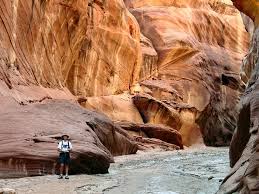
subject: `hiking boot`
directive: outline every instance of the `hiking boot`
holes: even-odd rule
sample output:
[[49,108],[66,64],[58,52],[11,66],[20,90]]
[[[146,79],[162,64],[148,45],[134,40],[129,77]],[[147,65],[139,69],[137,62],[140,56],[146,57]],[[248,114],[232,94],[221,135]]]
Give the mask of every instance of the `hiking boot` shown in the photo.
[[69,179],[68,174],[67,176],[66,174],[65,179]]
[[61,175],[59,175],[58,179],[63,179],[63,176]]

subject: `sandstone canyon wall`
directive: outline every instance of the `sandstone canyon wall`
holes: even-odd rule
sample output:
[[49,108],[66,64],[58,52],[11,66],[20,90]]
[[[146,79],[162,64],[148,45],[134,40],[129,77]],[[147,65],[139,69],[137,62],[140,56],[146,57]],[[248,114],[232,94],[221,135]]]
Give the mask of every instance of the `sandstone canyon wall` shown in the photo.
[[57,141],[61,134],[66,133],[70,135],[75,146],[75,150],[72,155],[73,159],[72,172],[77,173],[103,173],[108,171],[109,165],[113,160],[113,155],[136,153],[138,147],[130,138],[125,131],[102,114],[80,108],[76,101],[77,96],[89,96],[114,94],[127,89],[137,81],[140,70],[141,59],[138,24],[134,18],[128,11],[121,0],[97,1],[80,0],[72,1],[53,0],[49,1],[29,0],[0,1],[0,96],[1,104],[0,119],[0,139],[1,143],[0,160],[0,177],[8,177],[37,175],[54,172],[58,152],[56,151]]
[[90,0],[63,1],[59,0],[44,1],[32,0],[26,1],[17,0],[13,1],[1,1],[1,44],[1,77],[9,88],[16,88],[16,86],[38,85],[50,88],[61,88],[66,87],[75,95],[91,96],[100,95],[108,95],[129,89],[138,79],[140,69],[141,59],[139,30],[137,22],[134,18],[127,10],[123,2],[119,0],[102,1]]
[[234,4],[254,21],[254,26],[253,37],[251,41],[249,52],[243,61],[243,74],[246,81],[249,78],[246,89],[241,99],[240,106],[240,112],[238,118],[237,126],[230,147],[230,163],[232,168],[230,173],[224,180],[218,193],[232,193],[236,192],[241,193],[259,193],[258,174],[258,149],[259,111],[259,38],[259,4],[257,1],[233,0]]
[[[183,136],[185,145],[189,145],[195,143],[201,131],[205,144],[216,146],[228,145],[231,139],[235,126],[237,111],[236,105],[239,99],[239,95],[242,90],[243,86],[242,82],[239,77],[239,73],[242,59],[247,51],[248,41],[248,35],[244,28],[243,22],[239,12],[232,4],[231,1],[215,1],[211,0],[185,1],[180,0],[168,1],[161,0],[155,1],[146,0],[142,1],[138,0],[125,0],[125,2],[131,12],[136,18],[140,26],[141,32],[145,38],[142,42],[148,42],[142,46],[143,54],[142,73],[140,79],[140,83],[144,91],[148,89],[150,94],[156,99],[165,103],[170,107],[178,110],[182,121],[182,125],[179,130]],[[146,107],[139,107],[140,111]],[[157,59],[154,57],[157,52]]]
[[[114,120],[125,121],[141,124],[145,123],[169,125],[164,121],[167,115],[174,115],[175,120],[180,119],[178,123],[171,123],[171,126],[177,124],[177,130],[181,133],[184,145],[190,145],[203,142],[207,145],[220,146],[229,144],[236,125],[237,109],[236,105],[239,99],[240,91],[244,90],[244,85],[239,76],[241,61],[247,51],[249,37],[244,26],[240,12],[234,7],[231,1],[210,1],[206,0],[194,1],[152,1],[124,0],[125,4],[138,21],[141,33],[140,37],[142,56],[142,62],[139,80],[139,86],[131,89],[139,93],[132,101],[126,94],[106,97],[95,97],[87,98],[87,102],[81,103],[84,107],[95,109],[105,113]],[[236,34],[237,38],[232,35]]]
[[24,176],[51,173],[55,172],[56,142],[62,133],[69,133],[76,148],[73,154],[72,172],[77,173],[83,172],[94,173],[107,172],[113,155],[136,153],[138,149],[160,148],[167,150],[179,149],[197,143],[217,146],[228,145],[236,125],[237,110],[236,105],[244,86],[239,74],[242,59],[247,51],[249,36],[246,30],[240,13],[229,0],[201,0],[197,1],[133,0],[76,0],[72,1],[54,0],[2,0],[0,4],[0,96],[1,103],[0,118],[0,140],[2,144],[0,151],[0,176]]

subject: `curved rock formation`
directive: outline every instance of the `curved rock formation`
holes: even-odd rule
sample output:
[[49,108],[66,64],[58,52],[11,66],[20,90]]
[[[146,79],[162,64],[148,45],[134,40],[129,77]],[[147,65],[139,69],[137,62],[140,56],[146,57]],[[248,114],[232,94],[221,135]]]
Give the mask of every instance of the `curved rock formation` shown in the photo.
[[259,140],[258,136],[259,122],[259,22],[259,3],[253,0],[249,1],[241,0],[233,0],[234,4],[243,12],[248,15],[254,20],[255,28],[249,53],[246,58],[250,63],[244,60],[244,65],[249,65],[250,71],[245,72],[247,77],[250,78],[247,84],[247,87],[241,99],[240,106],[240,111],[236,130],[231,142],[230,151],[230,163],[232,168],[230,173],[223,182],[218,193],[232,193],[236,192],[241,193],[259,193],[258,174],[258,154],[259,150],[258,148]]
[[[57,154],[56,147],[56,139],[64,132],[69,132],[76,150],[72,153],[73,160],[71,173],[102,173],[107,172],[113,155],[129,154],[137,152],[137,145],[130,140],[130,136],[106,117],[93,111],[85,110],[79,107],[76,103],[79,95],[82,101],[87,96],[118,94],[128,89],[138,81],[141,67],[141,52],[139,27],[135,19],[129,12],[121,0],[100,1],[96,0],[76,0],[72,1],[52,0],[48,1],[42,0],[16,0],[12,1],[4,0],[0,3],[0,101],[1,108],[0,113],[0,139],[1,143],[0,154],[0,177],[40,175],[54,172]],[[55,99],[62,99],[62,101],[55,101]]]
[[[164,146],[161,143],[165,142],[169,144],[178,146],[181,149],[183,149],[183,143],[181,134],[176,130],[167,126],[159,124],[144,124],[134,123],[122,121],[123,122],[116,122],[116,123],[135,137],[137,141],[137,143],[144,139],[150,138],[154,140],[154,139],[158,139],[162,141],[157,143],[159,144],[155,147]],[[151,142],[149,143],[155,144],[155,141]],[[149,141],[146,142],[148,145]],[[142,141],[142,143],[145,143],[145,142]]]
[[[243,24],[242,18],[239,12],[232,4],[230,0],[221,1],[213,0],[186,1],[178,0],[170,1],[160,0],[156,1],[148,0],[125,0],[126,4],[139,23],[142,32],[151,42],[158,55],[158,69],[149,80],[144,80],[141,84],[151,90],[150,94],[159,100],[187,104],[197,109],[201,114],[194,113],[192,117],[196,117],[206,144],[220,146],[229,144],[235,127],[237,112],[236,104],[242,89],[242,83],[238,76],[241,64],[241,60],[244,56],[247,50],[249,37]],[[193,119],[193,129],[198,129],[194,119]]]
[[157,125],[161,124],[174,129],[178,131],[181,134],[183,145],[188,146],[195,144],[204,144],[203,139],[200,130],[199,126],[195,123],[197,115],[199,115],[199,111],[196,108],[184,103],[177,103],[174,101],[165,101],[167,100],[160,101],[148,95],[140,94],[142,95],[137,95],[133,97],[133,101],[135,105],[138,109],[143,119],[143,123],[149,123]]
[[135,105],[138,109],[143,119],[144,123],[161,124],[163,124],[169,126],[174,129],[179,130],[181,127],[181,121],[178,112],[172,108],[167,106],[166,104],[155,99],[150,96],[146,96],[136,95],[138,96],[134,96],[133,101]]
[[[20,106],[13,101],[9,101],[8,108],[2,109],[0,111],[1,134],[0,137],[1,144],[0,151],[0,178],[15,177],[50,174],[55,172],[55,168],[58,155],[57,146],[57,141],[63,133],[69,134],[74,147],[72,155],[71,173],[107,173],[111,161],[113,162],[113,155],[129,154],[137,152],[137,145],[132,141],[129,138],[121,128],[115,125],[105,116],[96,112],[85,110],[74,103],[62,100],[51,100],[43,103],[24,106]],[[7,100],[2,99],[1,103],[7,103]]]
[[254,22],[257,27],[259,23],[259,20],[258,15],[259,13],[259,8],[258,10],[259,2],[256,0],[252,0],[248,1],[244,0],[232,0],[233,4],[242,12],[244,13],[251,18]]

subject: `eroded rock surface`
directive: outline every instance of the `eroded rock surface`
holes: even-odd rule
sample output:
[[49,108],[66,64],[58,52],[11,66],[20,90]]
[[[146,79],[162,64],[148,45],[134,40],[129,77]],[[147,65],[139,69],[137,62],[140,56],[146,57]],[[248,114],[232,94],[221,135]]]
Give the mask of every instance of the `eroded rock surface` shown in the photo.
[[[140,143],[155,144],[157,143],[157,147],[162,147],[166,145],[166,143],[171,144],[172,144],[171,148],[172,146],[175,150],[175,148],[178,147],[178,149],[183,149],[183,145],[182,136],[178,131],[170,127],[160,124],[142,124],[122,121],[120,122],[116,122],[119,126],[126,130],[135,138],[137,143],[142,142]],[[140,145],[140,150],[142,146],[143,147],[144,146]],[[165,141],[165,144],[161,143]],[[158,140],[162,140],[160,141],[156,141]],[[177,146],[174,146],[172,145],[176,145]],[[150,143],[147,142],[150,141]]]
[[58,88],[68,87],[71,92],[75,95],[93,96],[96,95],[105,95],[119,93],[124,90],[128,90],[138,79],[141,61],[140,38],[140,34],[138,25],[134,17],[130,14],[121,0],[98,1],[86,0],[65,1],[59,0],[49,1],[31,0],[27,1],[17,0],[13,1],[5,0],[0,3],[1,10],[0,13],[1,20],[0,25],[0,33],[1,37],[0,44],[0,78],[5,81],[9,88],[16,88],[16,85],[40,85],[45,87]]
[[[142,55],[142,62],[139,80],[140,88],[138,84],[131,86],[131,93],[149,94],[153,98],[153,102],[160,102],[159,106],[148,105],[142,101],[133,104],[131,100],[124,101],[114,96],[98,96],[90,98],[88,102],[80,103],[85,107],[102,111],[114,120],[119,121],[127,120],[131,122],[163,124],[171,127],[180,129],[184,144],[188,146],[194,144],[203,142],[207,145],[220,146],[229,145],[235,127],[238,110],[236,106],[239,100],[240,92],[244,90],[244,84],[239,75],[241,60],[247,52],[249,36],[246,31],[249,27],[249,23],[245,27],[240,13],[229,0],[223,1],[216,0],[182,1],[154,1],[124,0],[126,5],[130,11],[136,18],[140,26],[141,32],[140,38]],[[169,114],[174,119],[182,120],[177,124],[167,119]],[[232,34],[236,34],[237,38],[233,38]],[[138,117],[139,112],[142,118]],[[138,111],[134,108],[134,104]]]
[[[205,141],[206,145],[228,145],[235,127],[237,112],[235,106],[242,88],[242,82],[238,76],[241,60],[246,52],[249,38],[239,13],[228,0],[171,1],[135,0],[76,0],[72,1],[52,0],[48,1],[36,0],[3,0],[0,5],[0,90],[2,122],[0,126],[1,142],[10,146],[11,150],[1,146],[2,167],[11,175],[17,167],[19,176],[42,174],[46,172],[53,172],[55,165],[56,150],[54,150],[57,136],[62,134],[67,126],[76,127],[70,134],[78,146],[78,152],[73,153],[74,161],[72,171],[77,173],[80,165],[81,172],[106,172],[113,155],[127,154],[136,152],[137,148],[131,136],[107,118],[92,111],[80,109],[76,101],[87,109],[93,109],[104,113],[115,121],[126,121],[145,125],[145,135],[137,143],[144,149],[159,146],[166,149],[176,149]],[[47,155],[43,148],[45,144],[51,153]],[[86,161],[101,161],[92,166]],[[82,116],[81,112],[86,112],[88,116]],[[168,140],[165,134],[171,134]],[[15,149],[18,145],[22,149]],[[11,155],[15,158],[10,161]],[[126,7],[130,8],[131,14]]]
[[[128,89],[138,81],[141,68],[141,52],[139,27],[135,19],[126,8],[124,2],[120,0],[101,1],[97,0],[79,0],[71,1],[53,0],[49,1],[33,0],[17,0],[11,1],[5,0],[0,3],[0,115],[0,138],[2,144],[0,150],[0,177],[37,175],[54,172],[57,154],[56,149],[56,139],[64,132],[68,132],[71,136],[76,149],[72,156],[74,158],[71,171],[75,173],[103,173],[108,171],[109,163],[113,161],[112,156],[117,155],[133,153],[137,152],[137,145],[130,140],[130,136],[122,129],[114,125],[112,121],[101,114],[80,108],[76,101],[84,101],[85,97],[118,94]],[[57,98],[63,102],[56,102]]]
[[240,14],[230,1],[210,1],[206,0],[192,1],[168,1],[162,0],[154,1],[146,0],[142,1],[136,0],[124,0],[127,6],[136,18],[140,26],[142,34],[150,40],[158,55],[158,64],[157,70],[153,72],[153,76],[141,82],[142,86],[151,90],[150,94],[157,99],[163,101],[167,101],[172,104],[186,104],[197,109],[199,113],[195,112],[189,118],[195,118],[188,122],[189,129],[189,133],[196,133],[197,127],[201,130],[204,140],[207,145],[215,145],[220,146],[229,144],[235,127],[237,112],[236,104],[237,104],[242,87],[242,83],[239,77],[239,73],[242,59],[247,51],[249,37],[246,31]]
[[[0,177],[14,177],[38,175],[42,175],[56,172],[55,171],[58,153],[57,150],[57,141],[63,133],[70,135],[75,150],[72,153],[71,173],[104,173],[108,172],[109,165],[113,160],[113,155],[131,154],[137,152],[137,145],[127,136],[125,131],[113,123],[105,116],[97,112],[86,110],[82,108],[74,103],[63,100],[52,100],[44,103],[22,106],[13,101],[10,102],[8,107],[0,110],[1,135],[0,136],[1,145],[0,152]],[[3,104],[7,103],[6,99],[1,99]]]
[[133,101],[135,105],[138,109],[140,113],[142,116],[144,123],[161,124],[163,124],[171,127],[175,129],[179,129],[181,126],[181,121],[178,112],[164,103],[160,101],[159,101],[154,98],[150,96],[144,96],[138,95],[133,98]]
[[140,80],[144,80],[157,75],[158,71],[158,55],[150,40],[142,34],[141,35],[141,44],[143,60],[142,62],[140,76]]
[[115,121],[127,121],[139,123],[143,123],[143,120],[141,115],[136,106],[134,106],[133,100],[131,96],[128,94],[123,94],[119,95],[102,96],[96,97],[87,97],[85,102],[81,103],[82,106],[88,109],[92,109],[106,114],[110,118]]
[[244,61],[244,66],[249,66],[250,71],[245,71],[245,75],[249,78],[246,89],[241,99],[240,106],[240,111],[237,124],[237,127],[233,136],[230,148],[230,164],[232,168],[230,174],[225,179],[218,193],[232,193],[236,192],[243,193],[259,193],[258,174],[258,148],[259,140],[258,136],[259,122],[259,22],[259,3],[256,1],[250,0],[252,1],[233,0],[234,3],[240,10],[253,19],[255,25],[255,29],[253,33],[253,36],[249,53]]

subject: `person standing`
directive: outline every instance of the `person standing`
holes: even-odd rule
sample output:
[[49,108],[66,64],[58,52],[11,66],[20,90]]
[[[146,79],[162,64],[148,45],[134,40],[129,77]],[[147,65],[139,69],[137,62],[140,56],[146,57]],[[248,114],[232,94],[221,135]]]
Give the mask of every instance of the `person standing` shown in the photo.
[[69,136],[65,134],[66,135],[62,135],[62,140],[59,142],[58,147],[58,151],[60,152],[59,156],[60,170],[60,174],[58,178],[61,179],[63,178],[63,174],[64,168],[65,166],[65,179],[69,179],[68,175],[70,160],[70,153],[72,150],[72,145],[70,141],[69,140]]

